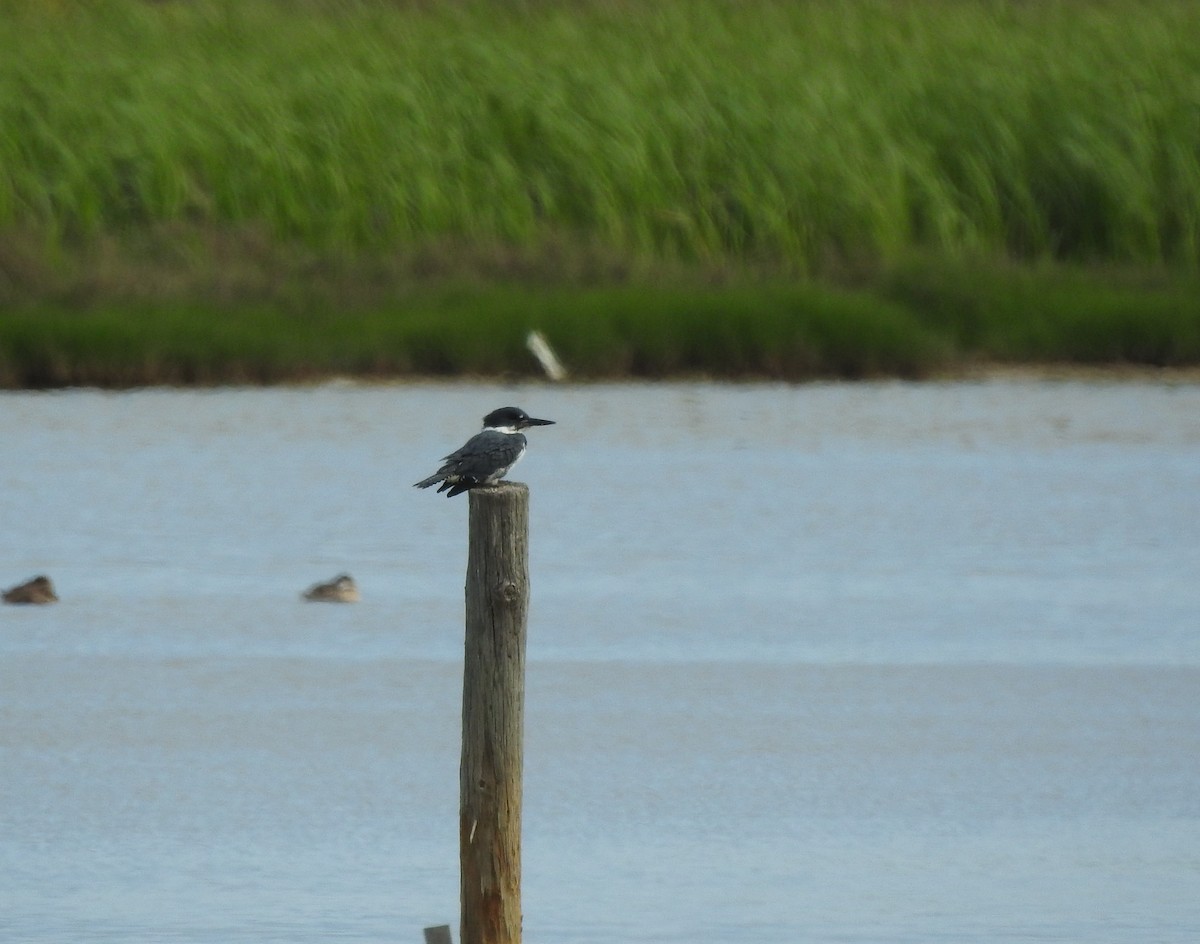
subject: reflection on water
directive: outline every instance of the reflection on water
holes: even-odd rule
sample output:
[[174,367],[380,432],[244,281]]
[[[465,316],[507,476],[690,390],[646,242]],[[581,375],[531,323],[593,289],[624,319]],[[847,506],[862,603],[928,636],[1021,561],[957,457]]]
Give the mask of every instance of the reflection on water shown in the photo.
[[[0,585],[50,573],[62,603],[0,610],[0,938],[35,942],[417,940],[422,925],[457,922],[458,725],[466,504],[409,487],[476,428],[483,412],[511,402],[559,423],[530,433],[530,453],[517,471],[532,489],[532,570],[526,757],[525,936],[527,941],[1190,941],[1200,929],[1200,579],[1200,387],[1161,384],[999,382],[919,385],[494,387],[481,385],[13,394],[0,395]],[[364,599],[351,607],[304,604],[300,592],[343,571],[354,575]]]

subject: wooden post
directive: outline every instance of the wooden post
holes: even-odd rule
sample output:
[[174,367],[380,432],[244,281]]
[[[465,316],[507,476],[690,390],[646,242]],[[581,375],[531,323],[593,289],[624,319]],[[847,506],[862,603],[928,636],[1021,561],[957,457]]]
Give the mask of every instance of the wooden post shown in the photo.
[[529,588],[528,569],[528,487],[519,482],[470,491],[468,562],[465,587],[466,619],[460,783],[461,944],[521,944],[520,861],[523,743],[524,675]]

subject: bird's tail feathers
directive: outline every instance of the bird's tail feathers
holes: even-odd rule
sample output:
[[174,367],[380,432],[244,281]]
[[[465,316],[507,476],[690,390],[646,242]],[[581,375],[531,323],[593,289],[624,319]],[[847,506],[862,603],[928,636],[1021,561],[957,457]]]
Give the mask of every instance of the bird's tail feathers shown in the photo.
[[427,488],[442,481],[446,477],[441,474],[435,474],[414,484],[413,487],[422,488]]

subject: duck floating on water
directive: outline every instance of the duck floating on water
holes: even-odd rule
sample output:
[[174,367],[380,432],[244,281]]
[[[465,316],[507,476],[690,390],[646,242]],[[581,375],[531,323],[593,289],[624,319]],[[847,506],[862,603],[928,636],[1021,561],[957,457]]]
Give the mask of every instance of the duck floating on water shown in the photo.
[[46,604],[59,601],[51,581],[46,575],[39,575],[22,584],[12,587],[3,593],[2,598],[5,603],[16,604]]
[[360,601],[360,595],[357,585],[351,576],[347,574],[341,574],[330,581],[313,585],[303,595],[305,600],[320,602],[333,602],[348,603]]

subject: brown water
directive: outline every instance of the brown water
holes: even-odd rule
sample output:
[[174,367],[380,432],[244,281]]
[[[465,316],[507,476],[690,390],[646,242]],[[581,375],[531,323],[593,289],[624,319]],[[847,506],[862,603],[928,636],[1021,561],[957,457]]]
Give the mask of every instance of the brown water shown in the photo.
[[[63,600],[52,608],[0,609],[0,941],[417,941],[423,925],[456,922],[458,716],[466,504],[410,489],[494,407],[511,401],[560,424],[535,431],[518,475],[532,487],[532,599],[526,756],[525,921],[526,941],[1189,941],[1200,933],[1200,387],[1138,383],[998,382],[935,385],[494,387],[481,385],[0,395],[0,584],[49,572]],[[345,569],[361,583],[364,602],[345,608],[301,603],[300,590]]]

